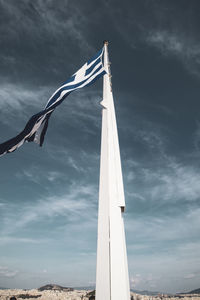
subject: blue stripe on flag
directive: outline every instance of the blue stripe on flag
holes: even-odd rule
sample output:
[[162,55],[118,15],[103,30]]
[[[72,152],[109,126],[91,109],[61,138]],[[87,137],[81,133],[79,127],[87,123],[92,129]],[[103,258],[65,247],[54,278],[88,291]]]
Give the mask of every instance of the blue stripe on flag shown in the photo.
[[99,66],[88,78],[76,84],[72,85],[67,85],[66,87],[60,88],[57,92],[52,98],[49,102],[46,108],[48,108],[55,102],[58,97],[59,99],[59,97],[62,92],[62,91],[67,90],[65,91],[78,88],[80,86],[89,80],[89,78],[97,73],[102,67],[103,66]]
[[75,75],[74,75],[70,77],[67,81],[63,83],[63,85],[71,82],[75,80]]
[[[30,118],[22,132],[21,132],[16,136],[5,142],[0,145],[0,156],[6,153],[9,153],[14,151],[19,147],[26,141],[29,142],[34,141],[38,143],[42,146],[45,135],[47,130],[48,124],[49,119],[52,113],[58,105],[60,105],[67,96],[73,91],[82,87],[88,86],[95,82],[95,81],[106,73],[102,63],[101,57],[103,53],[103,49],[101,49],[94,57],[87,62],[87,65],[91,64],[83,75],[80,71],[77,80],[82,80],[76,84],[76,74],[77,72],[68,79],[57,91],[54,95],[52,95],[46,105],[45,109],[34,115]],[[60,96],[63,91],[66,91],[64,95]],[[99,63],[100,65],[96,70],[95,68]],[[75,82],[69,86],[68,84]],[[66,84],[68,86],[62,86]],[[79,79],[80,73],[81,77]]]
[[90,65],[92,66],[90,67],[86,70],[85,75],[88,75],[95,67],[95,66],[101,62],[101,58],[97,59],[94,63],[94,64]]
[[98,79],[104,75],[105,73],[106,75],[106,72],[103,68],[102,72],[97,75],[92,81],[87,84],[87,86],[89,86],[93,83]]
[[94,60],[100,56],[101,56],[101,55],[103,51],[103,49],[102,49],[98,52],[97,53],[97,54],[87,62],[88,65]]

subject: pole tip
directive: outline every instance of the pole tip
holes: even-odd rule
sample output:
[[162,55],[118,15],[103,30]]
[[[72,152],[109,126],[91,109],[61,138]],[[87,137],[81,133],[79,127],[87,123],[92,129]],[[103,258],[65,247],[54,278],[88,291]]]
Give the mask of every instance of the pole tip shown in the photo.
[[108,45],[109,44],[108,40],[104,40],[103,43],[104,45]]

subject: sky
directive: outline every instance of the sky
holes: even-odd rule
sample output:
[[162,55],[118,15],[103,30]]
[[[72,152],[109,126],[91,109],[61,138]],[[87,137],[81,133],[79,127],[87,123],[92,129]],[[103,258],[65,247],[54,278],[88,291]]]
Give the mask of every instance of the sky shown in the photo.
[[[108,39],[111,64],[112,80],[118,127],[125,192],[126,200],[125,224],[130,282],[132,289],[168,292],[185,292],[199,287],[200,279],[200,138],[200,42],[199,38],[200,22],[200,4],[198,0],[104,0],[100,1],[84,0],[0,0],[0,142],[4,142],[20,132],[30,117],[42,109],[53,92],[101,48],[103,40]],[[0,157],[0,287],[17,288],[36,288],[48,283],[55,283],[66,286],[95,286],[98,198],[101,121],[102,78],[93,85],[73,93],[56,109],[51,118],[43,147],[28,142],[15,152]]]

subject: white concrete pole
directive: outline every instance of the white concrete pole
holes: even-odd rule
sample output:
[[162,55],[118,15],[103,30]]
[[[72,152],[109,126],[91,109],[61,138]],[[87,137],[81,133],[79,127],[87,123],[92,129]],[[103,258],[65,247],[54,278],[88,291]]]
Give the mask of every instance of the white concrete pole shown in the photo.
[[125,236],[124,229],[123,214],[125,207],[124,191],[123,184],[118,136],[113,98],[112,91],[110,70],[108,54],[108,44],[107,40],[104,44],[104,66],[107,72],[104,76],[103,83],[103,100],[100,104],[103,106],[102,113],[101,153],[100,168],[99,199],[98,226],[97,257],[96,284],[96,300],[130,300],[130,294],[128,270]]

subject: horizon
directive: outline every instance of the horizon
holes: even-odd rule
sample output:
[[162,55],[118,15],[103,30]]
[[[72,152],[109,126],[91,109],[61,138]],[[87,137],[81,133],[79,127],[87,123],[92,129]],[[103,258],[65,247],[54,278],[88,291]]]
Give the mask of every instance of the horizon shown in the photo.
[[[0,1],[1,18],[0,23],[1,44],[0,51],[0,144],[17,135],[24,127],[28,119],[43,108],[52,93],[101,48],[103,40],[108,39],[111,64],[112,83],[119,137],[126,204],[124,218],[131,289],[144,290],[157,290],[170,293],[191,291],[198,288],[200,273],[200,218],[200,101],[200,62],[199,21],[200,3],[196,0],[184,1],[137,0],[131,1],[107,0],[97,3],[93,1],[29,0],[13,1]],[[31,288],[56,280],[59,285],[88,286],[95,284],[96,268],[97,216],[100,152],[102,83],[102,78],[90,86],[73,93],[53,112],[42,149],[33,143],[26,143],[13,153],[0,156],[0,286]]]
[[[62,288],[71,288],[75,290],[95,290],[95,285],[87,286],[70,286],[66,285],[62,286],[57,283],[53,282],[55,283],[46,283],[45,285],[37,287],[31,288],[25,288],[27,289],[21,288],[13,288],[17,290],[18,289],[26,290],[39,289],[49,285],[54,285],[58,286]],[[138,292],[139,294],[145,292],[149,293],[162,294],[172,295],[185,294],[189,294],[194,291],[197,290],[199,290],[199,288],[189,291],[185,293],[179,292],[174,294],[165,292],[165,293],[161,291],[149,290],[143,289],[145,290],[139,290],[131,288],[130,291],[136,293]],[[12,288],[6,287],[0,287],[0,289],[10,289]],[[145,295],[144,293],[143,295]]]

